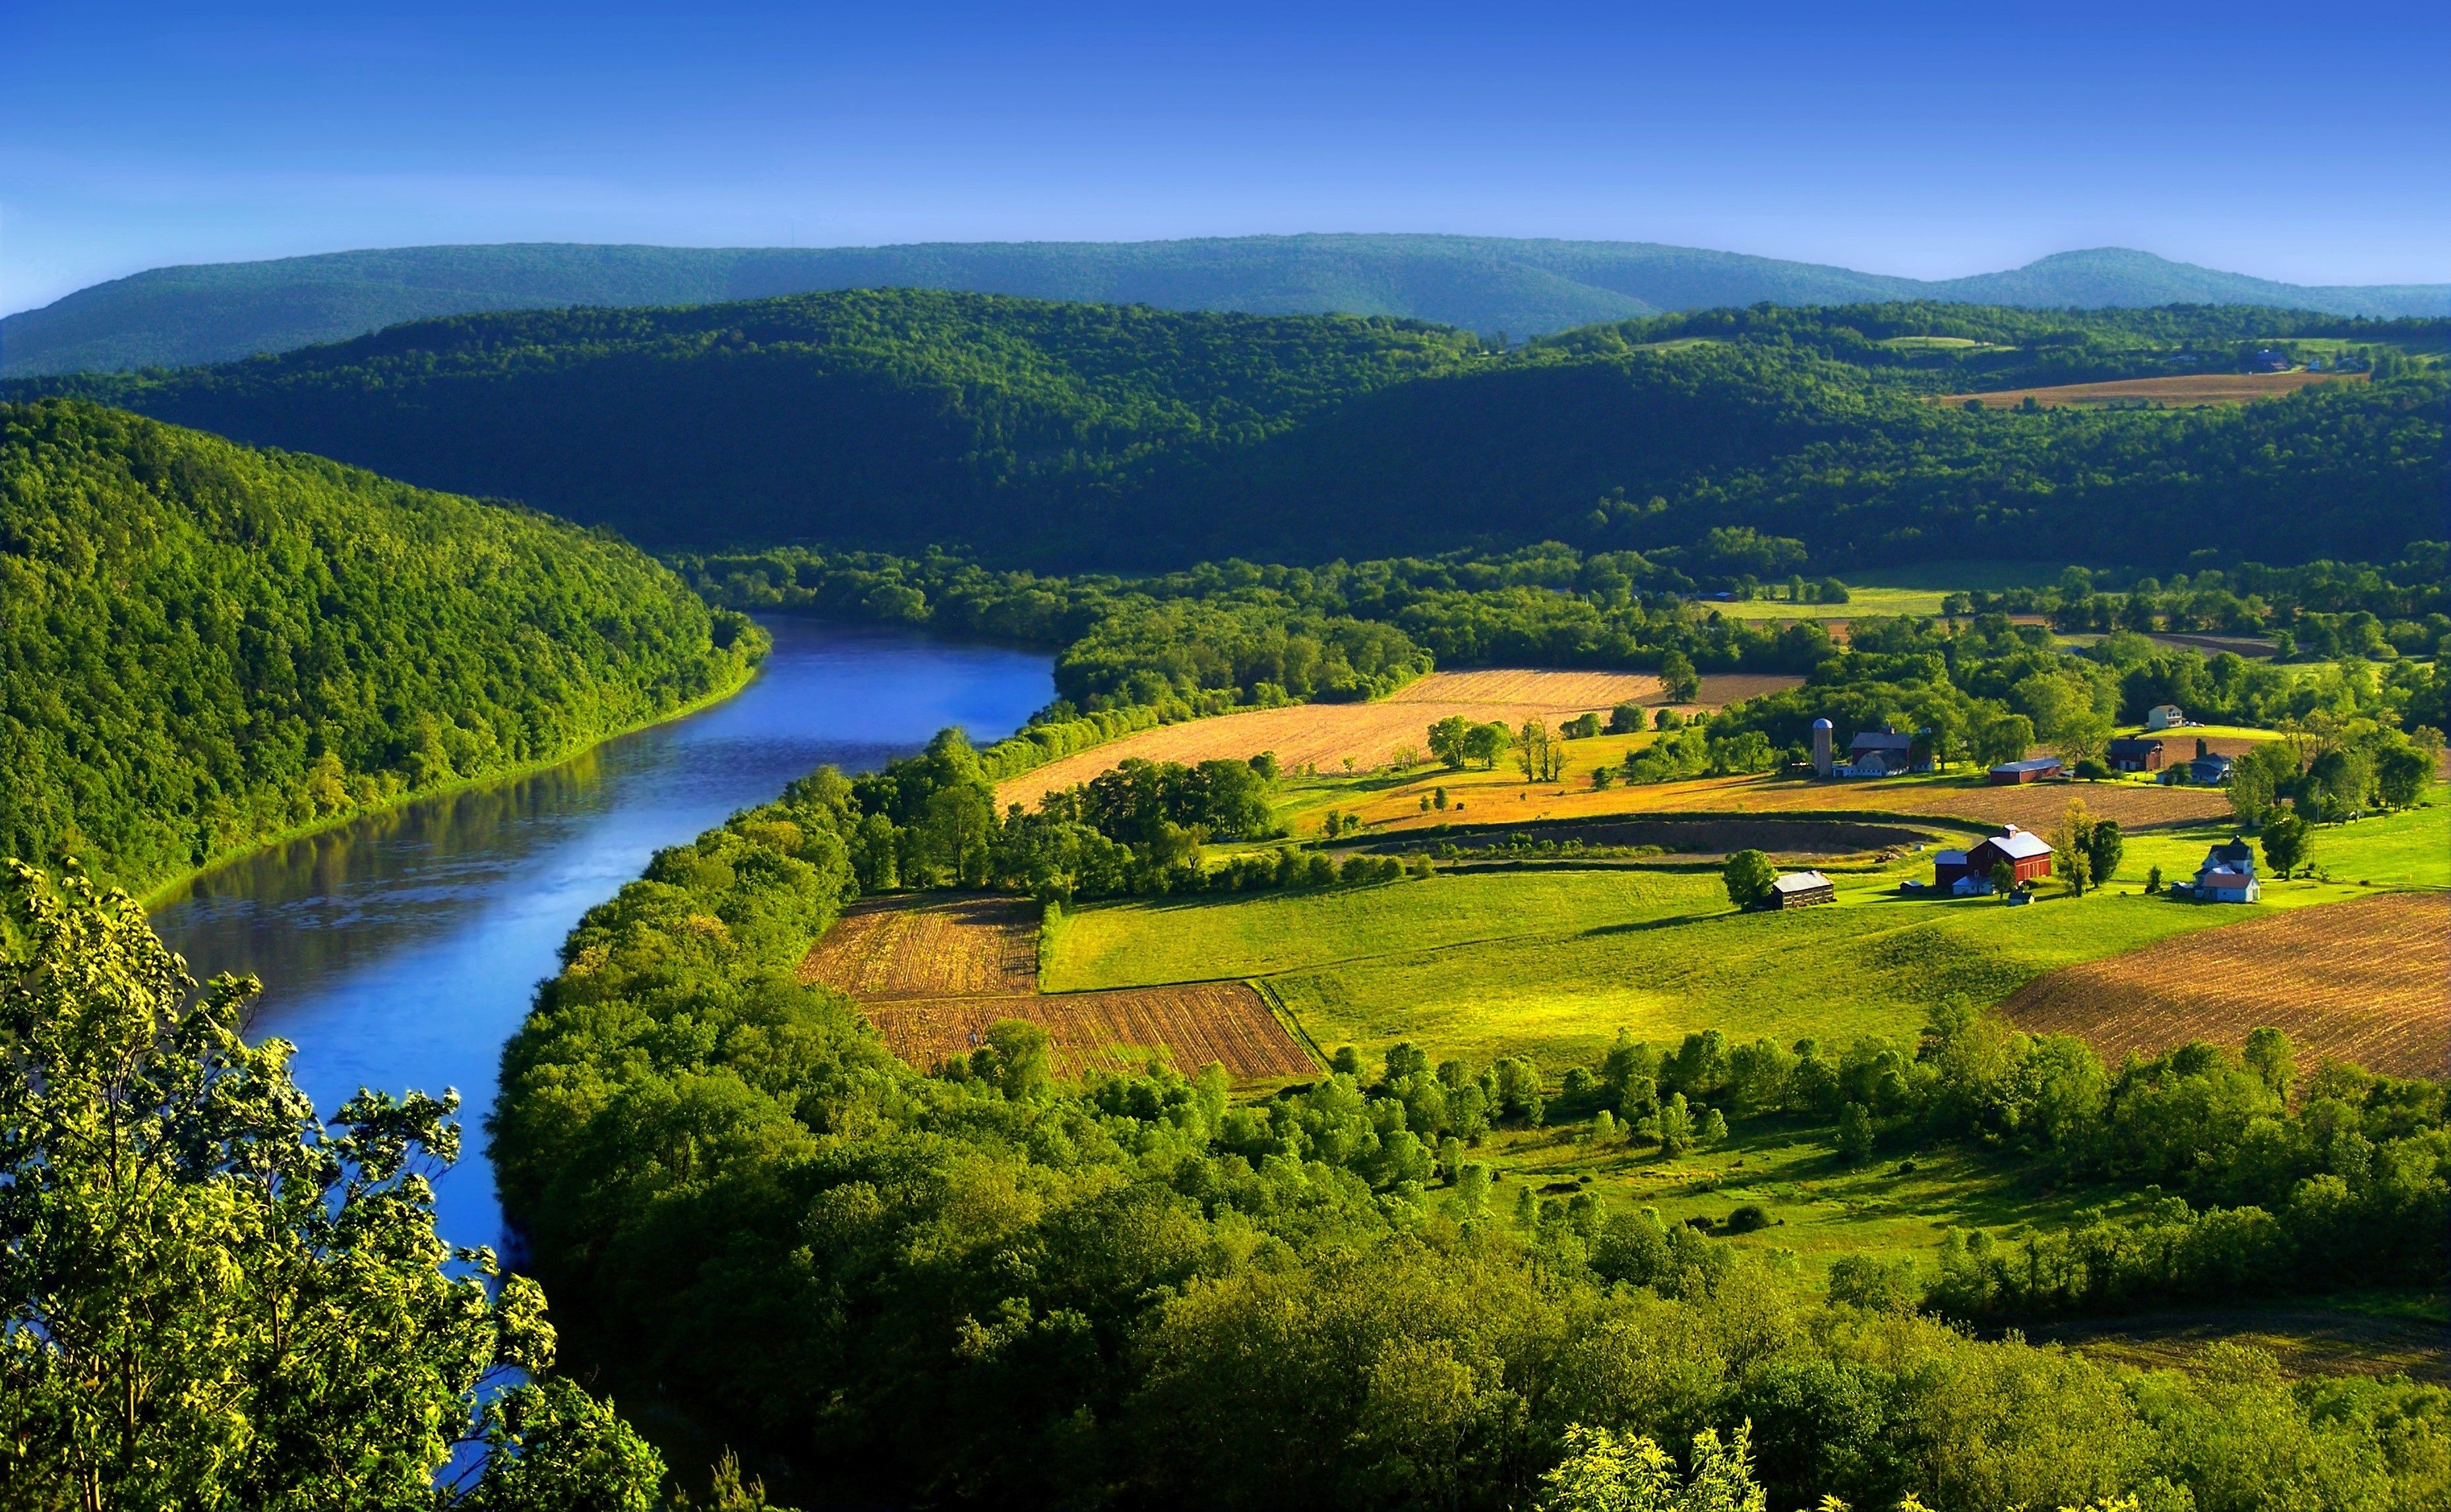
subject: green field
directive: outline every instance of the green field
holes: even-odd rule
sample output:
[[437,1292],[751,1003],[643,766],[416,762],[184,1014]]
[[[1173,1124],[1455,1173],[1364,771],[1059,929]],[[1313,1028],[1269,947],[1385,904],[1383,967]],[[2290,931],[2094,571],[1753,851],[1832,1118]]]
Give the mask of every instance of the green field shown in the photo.
[[1715,1027],[1734,1037],[1838,1041],[1868,1033],[1912,1037],[1931,1003],[1953,992],[1994,1003],[2041,972],[2239,918],[2242,912],[2196,910],[2117,891],[2010,909],[1990,900],[1912,900],[1892,890],[1919,866],[1908,861],[1878,873],[1839,878],[1839,905],[1778,913],[1735,913],[1712,872],[1566,870],[1442,875],[1350,892],[1267,893],[1193,902],[1124,902],[1083,908],[1051,933],[1043,971],[1051,991],[1232,976],[1263,979],[1319,1045],[1354,1044],[1371,1054],[1401,1039],[1477,1061],[1525,1052],[1554,1072],[1597,1059],[1620,1027],[1657,1042]]
[[1777,599],[1755,599],[1713,604],[1721,615],[1748,619],[1813,618],[1833,619],[1896,615],[1933,616],[1940,614],[1942,599],[1951,592],[1977,591],[1998,592],[2014,587],[2045,587],[2056,581],[2064,568],[2059,564],[1992,560],[1960,560],[1868,570],[1865,580],[1846,579],[1851,599],[1844,604],[1794,603]]
[[[2342,824],[2316,827],[2308,853],[2318,878],[2267,883],[2265,892],[2266,906],[2287,907],[2338,900],[2361,893],[2367,887],[2451,889],[2451,790],[2438,785],[2421,807]],[[2233,825],[2209,825],[2137,833],[2127,837],[2118,873],[2110,881],[2115,888],[2142,887],[2149,866],[2160,865],[2166,881],[2191,878],[2206,849],[2237,833]]]

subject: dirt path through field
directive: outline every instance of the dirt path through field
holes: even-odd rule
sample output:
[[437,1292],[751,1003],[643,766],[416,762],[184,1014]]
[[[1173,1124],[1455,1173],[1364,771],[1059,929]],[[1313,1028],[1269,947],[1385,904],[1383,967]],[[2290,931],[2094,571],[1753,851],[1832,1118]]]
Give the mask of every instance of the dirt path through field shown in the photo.
[[1311,1074],[1318,1069],[1251,988],[1235,980],[1068,993],[1040,993],[1036,989],[1037,905],[993,893],[869,898],[853,905],[804,960],[800,975],[853,996],[896,1055],[923,1069],[969,1054],[995,1021],[1020,1017],[1047,1029],[1055,1073],[1070,1078],[1089,1070],[1136,1070],[1159,1052],[1186,1074],[1215,1062],[1239,1081]]
[[2327,1055],[2394,1075],[2441,1077],[2451,1038],[2451,894],[2409,892],[2309,907],[2168,938],[2136,952],[2058,969],[2029,983],[2003,1005],[2005,1013],[2024,1030],[2076,1034],[2114,1065],[2130,1050],[2150,1055],[2198,1038],[2237,1050],[2255,1027],[2280,1027],[2295,1041],[2303,1067]]

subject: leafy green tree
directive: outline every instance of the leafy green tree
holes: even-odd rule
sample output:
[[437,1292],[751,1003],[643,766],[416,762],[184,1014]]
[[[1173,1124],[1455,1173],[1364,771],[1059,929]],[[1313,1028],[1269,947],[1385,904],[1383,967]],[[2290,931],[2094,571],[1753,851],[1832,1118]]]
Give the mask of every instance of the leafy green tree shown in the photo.
[[1745,849],[1731,854],[1722,866],[1723,882],[1730,903],[1740,910],[1755,907],[1770,896],[1778,873],[1766,854],[1756,849]]
[[1972,731],[1975,759],[1987,767],[2024,759],[2035,740],[2035,723],[2025,715],[1996,710],[1983,716]]
[[2103,818],[2094,820],[2087,835],[2086,846],[2089,878],[2096,887],[2105,886],[2116,873],[2124,854],[2124,837],[2116,820]]
[[2285,1032],[2276,1028],[2260,1027],[2250,1031],[2244,1046],[2244,1063],[2277,1097],[2286,1099],[2297,1077],[2294,1049]]
[[2277,876],[2285,879],[2298,868],[2307,863],[2311,838],[2311,826],[2292,811],[2283,810],[2274,814],[2263,827],[2262,845],[2266,864]]
[[2250,827],[2262,824],[2284,795],[2294,786],[2301,773],[2298,756],[2285,740],[2260,741],[2233,761],[2227,794],[2238,821]]
[[1690,658],[1683,651],[1672,650],[1663,655],[1659,667],[1659,676],[1669,702],[1678,704],[1691,703],[1699,696],[1700,676]]
[[1869,1111],[1859,1103],[1850,1101],[1841,1110],[1835,1135],[1835,1148],[1841,1160],[1848,1165],[1863,1165],[1873,1158],[1874,1144],[1874,1128]]
[[1609,734],[1618,735],[1638,733],[1646,727],[1646,717],[1641,705],[1626,701],[1613,707],[1608,717],[1607,730]]
[[[361,1092],[324,1125],[290,1079],[286,1041],[248,1046],[239,1032],[257,983],[225,975],[200,990],[123,892],[100,893],[74,869],[55,879],[11,861],[0,1007],[0,1271],[9,1317],[0,1343],[0,1424],[7,1425],[6,1480],[37,1506],[227,1508],[433,1508],[433,1479],[478,1423],[479,1389],[506,1368],[543,1372],[555,1350],[539,1287],[522,1276],[500,1277],[489,1250],[459,1251],[463,1274],[445,1273],[452,1253],[436,1238],[429,1175],[458,1154],[453,1098]],[[535,1374],[490,1400],[475,1436],[499,1451],[458,1504],[637,1508],[652,1504],[662,1464],[620,1421],[568,1382]]]
[[1768,1496],[1753,1478],[1749,1422],[1723,1443],[1716,1430],[1705,1429],[1693,1441],[1691,1468],[1683,1485],[1678,1484],[1676,1462],[1651,1439],[1577,1424],[1566,1427],[1561,1461],[1542,1476],[1541,1512],[1764,1512]]
[[2396,809],[2408,808],[2416,803],[2431,778],[2434,763],[2425,753],[2411,745],[2395,743],[2381,751],[2374,760],[2374,779],[2377,792],[2384,807]]
[[2014,870],[2007,861],[1995,861],[1990,868],[1986,878],[1994,895],[2005,900],[2014,893],[2017,885]]
[[1427,728],[1427,742],[1431,755],[1452,770],[1463,770],[1470,758],[1468,738],[1474,723],[1461,716],[1447,716]]
[[1485,770],[1492,769],[1507,749],[1513,736],[1507,726],[1497,721],[1471,725],[1465,735],[1463,744],[1464,755],[1469,761],[1477,761]]

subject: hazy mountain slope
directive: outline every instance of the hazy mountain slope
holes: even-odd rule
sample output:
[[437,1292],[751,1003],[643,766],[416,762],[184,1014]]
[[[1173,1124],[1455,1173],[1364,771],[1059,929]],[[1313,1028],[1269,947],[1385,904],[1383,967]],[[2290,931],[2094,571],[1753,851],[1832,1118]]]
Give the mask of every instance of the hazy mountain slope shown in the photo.
[[2011,272],[1935,284],[1794,262],[1660,245],[1414,235],[1310,235],[1133,243],[933,244],[870,248],[714,249],[538,244],[369,250],[263,262],[160,268],[76,292],[48,306],[0,319],[0,374],[23,375],[215,362],[353,337],[401,322],[463,313],[577,304],[659,305],[718,302],[851,287],[929,287],[1050,299],[1272,314],[1334,312],[1403,316],[1519,337],[1661,311],[1773,302],[1802,304],[1933,298],[2016,304],[2142,305],[2182,301],[2246,303],[2368,315],[2451,313],[2451,285],[2378,288],[2299,288],[2115,250],[2064,254]]
[[0,854],[40,862],[64,850],[109,880],[143,888],[271,835],[449,782],[558,756],[737,681],[763,637],[736,616],[715,616],[671,574],[625,543],[537,514],[417,489],[320,458],[265,453],[117,410],[50,399],[0,406]]
[[[1297,562],[1554,540],[1646,550],[1696,544],[1725,524],[1804,540],[1825,565],[1979,555],[2175,563],[2202,545],[2283,563],[2320,555],[2378,560],[2441,530],[2442,383],[2434,377],[2329,383],[2304,396],[2222,411],[1972,414],[1929,402],[1953,389],[2157,371],[2172,347],[2222,348],[2244,323],[2398,341],[2410,329],[2227,308],[2074,313],[1918,304],[1722,311],[1592,326],[1498,357],[1466,332],[1382,319],[1187,313],[913,290],[866,290],[676,309],[529,311],[408,324],[351,343],[184,372],[19,381],[18,393],[72,392],[256,442],[341,457],[429,485],[520,500],[664,550],[811,541],[901,549],[959,544],[1005,560],[1066,568],[1149,568],[1227,557]],[[1885,345],[1893,326],[1963,345]]]

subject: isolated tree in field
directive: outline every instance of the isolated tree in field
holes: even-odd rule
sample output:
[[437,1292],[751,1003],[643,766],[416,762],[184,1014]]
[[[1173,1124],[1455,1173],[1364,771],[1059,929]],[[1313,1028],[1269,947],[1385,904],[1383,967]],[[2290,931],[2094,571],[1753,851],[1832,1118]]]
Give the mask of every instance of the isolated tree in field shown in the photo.
[[1495,721],[1472,725],[1464,736],[1464,750],[1467,759],[1478,762],[1484,770],[1493,769],[1509,745],[1513,734],[1505,724]]
[[1427,743],[1432,756],[1452,770],[1463,770],[1469,759],[1469,736],[1473,723],[1461,716],[1449,716],[1427,728]]
[[2053,862],[2055,873],[2074,896],[2082,896],[2092,880],[2090,845],[2095,821],[2082,799],[2070,799],[2051,837],[2054,853]]
[[1753,908],[1769,897],[1777,876],[1776,869],[1765,853],[1755,849],[1745,849],[1731,854],[1722,867],[1723,881],[1730,902],[1738,909]]
[[[645,1509],[663,1473],[654,1450],[576,1385],[543,1374],[555,1348],[539,1288],[524,1277],[499,1278],[490,1251],[458,1251],[469,1273],[445,1276],[452,1253],[435,1235],[430,1176],[458,1155],[455,1098],[361,1092],[325,1124],[290,1079],[288,1042],[246,1045],[239,1030],[257,982],[225,975],[200,990],[124,893],[100,893],[75,870],[56,880],[10,861],[0,956],[0,1421],[8,1424],[0,1502],[29,1507],[238,1509],[322,1506],[385,1509],[551,1505]],[[505,1445],[498,1462],[438,1495],[433,1477],[473,1437]],[[473,1436],[480,1385],[515,1366],[532,1378],[493,1398]],[[515,1483],[561,1487],[565,1502],[520,1502]]]
[[1654,710],[1653,728],[1658,731],[1675,731],[1682,728],[1685,723],[1683,716],[1675,708],[1663,705]]
[[1610,714],[1607,724],[1608,733],[1614,735],[1639,733],[1646,727],[1646,717],[1640,705],[1630,702],[1615,705]]
[[1659,674],[1669,702],[1681,704],[1694,702],[1699,692],[1700,677],[1690,658],[1680,650],[1669,650],[1661,658]]
[[1525,719],[1512,738],[1515,762],[1527,783],[1554,779],[1560,758],[1555,737],[1543,720],[1536,717]]
[[2124,853],[2124,837],[2116,821],[2104,818],[2094,821],[2088,835],[2086,845],[2088,872],[2092,886],[2107,886],[2118,868]]
[[1434,808],[1439,811],[1444,811],[1448,806],[1449,799],[1447,790],[1441,786],[1435,789],[1432,795],[1432,803]]
[[1850,1165],[1861,1165],[1870,1161],[1873,1156],[1875,1134],[1870,1113],[1861,1104],[1849,1101],[1841,1110],[1835,1136],[1835,1148],[1841,1160]]
[[2310,826],[2293,812],[2284,809],[2275,813],[2265,825],[2261,841],[2266,863],[2279,877],[2285,879],[2300,866],[2306,864],[2310,846]]

